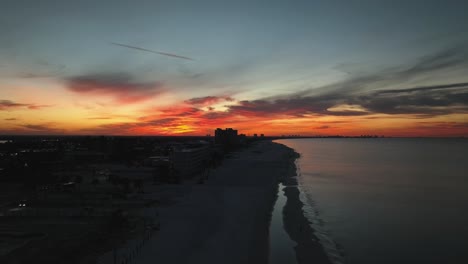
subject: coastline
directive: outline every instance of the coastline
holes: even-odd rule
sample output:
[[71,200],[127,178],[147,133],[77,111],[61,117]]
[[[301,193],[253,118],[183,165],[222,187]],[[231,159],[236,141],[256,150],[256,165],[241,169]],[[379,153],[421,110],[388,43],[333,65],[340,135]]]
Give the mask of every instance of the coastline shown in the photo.
[[[146,244],[132,262],[140,264],[153,263],[261,263],[268,264],[270,256],[270,225],[274,206],[278,196],[280,182],[284,182],[287,201],[284,211],[285,230],[298,245],[294,248],[298,263],[329,263],[320,245],[313,241],[313,232],[304,216],[297,186],[295,161],[298,155],[294,150],[284,145],[270,141],[261,141],[238,152],[231,153],[220,167],[213,170],[204,184],[188,184],[145,187],[148,197],[157,198],[164,196],[170,196],[173,202],[158,209],[161,228]],[[296,230],[299,225],[301,230]]]
[[290,159],[290,166],[287,174],[282,180],[282,184],[285,186],[282,191],[287,198],[286,204],[283,210],[283,221],[285,230],[291,239],[297,244],[294,248],[296,255],[297,264],[312,263],[310,262],[321,264],[330,264],[332,263],[326,253],[315,234],[313,229],[303,210],[304,203],[300,199],[300,191],[298,187],[297,174],[297,169],[295,161],[301,156],[292,149],[286,146],[288,148],[293,152],[293,157],[292,162]]

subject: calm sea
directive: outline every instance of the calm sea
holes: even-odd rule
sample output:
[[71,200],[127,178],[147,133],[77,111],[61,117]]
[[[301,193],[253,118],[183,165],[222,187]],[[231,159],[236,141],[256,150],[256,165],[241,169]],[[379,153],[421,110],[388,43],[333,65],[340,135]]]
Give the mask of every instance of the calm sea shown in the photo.
[[317,235],[331,254],[341,254],[347,264],[444,263],[468,263],[468,140],[464,139],[295,139],[276,141],[292,148],[302,156],[297,162],[300,174],[298,178],[306,213],[316,230]]

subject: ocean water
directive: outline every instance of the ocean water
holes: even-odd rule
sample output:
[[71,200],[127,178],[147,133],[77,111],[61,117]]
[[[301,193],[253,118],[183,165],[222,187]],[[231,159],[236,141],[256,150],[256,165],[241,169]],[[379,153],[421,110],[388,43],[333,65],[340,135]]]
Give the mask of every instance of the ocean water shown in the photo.
[[294,139],[276,141],[292,148],[302,156],[297,162],[299,174],[298,178],[303,200],[306,204],[304,210],[316,232],[330,256],[337,256],[335,263],[364,264],[464,263],[468,263],[468,140],[463,139],[322,139]]

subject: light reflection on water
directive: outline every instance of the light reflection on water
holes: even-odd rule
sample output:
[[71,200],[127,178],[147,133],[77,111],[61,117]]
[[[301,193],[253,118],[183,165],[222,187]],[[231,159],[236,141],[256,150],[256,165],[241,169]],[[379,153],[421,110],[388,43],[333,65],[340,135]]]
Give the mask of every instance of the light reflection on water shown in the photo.
[[468,263],[468,225],[468,152],[468,140],[458,139],[296,139],[278,141],[292,148],[301,154],[298,164],[301,171],[299,183],[306,196],[305,202],[319,213],[324,226],[336,242],[341,245],[346,257],[346,263],[356,264],[417,263]]

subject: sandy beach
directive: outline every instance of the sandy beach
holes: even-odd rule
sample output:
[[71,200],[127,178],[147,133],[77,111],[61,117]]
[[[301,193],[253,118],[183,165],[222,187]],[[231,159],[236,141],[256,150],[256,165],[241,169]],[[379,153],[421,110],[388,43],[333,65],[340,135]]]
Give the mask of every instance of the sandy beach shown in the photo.
[[141,249],[132,262],[141,264],[156,263],[269,263],[269,226],[273,208],[277,195],[279,181],[284,182],[287,187],[286,194],[288,198],[284,217],[286,230],[291,238],[298,244],[295,249],[298,263],[329,263],[325,254],[318,243],[314,241],[312,232],[302,212],[302,206],[292,177],[296,175],[294,162],[298,155],[286,146],[264,140],[241,151],[230,154],[220,167],[212,171],[207,181],[203,184],[184,185],[180,186],[148,187],[153,189],[147,196],[178,192],[177,200],[172,204],[158,208],[161,227]]

